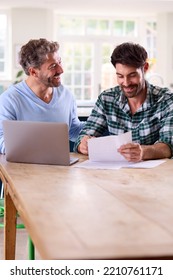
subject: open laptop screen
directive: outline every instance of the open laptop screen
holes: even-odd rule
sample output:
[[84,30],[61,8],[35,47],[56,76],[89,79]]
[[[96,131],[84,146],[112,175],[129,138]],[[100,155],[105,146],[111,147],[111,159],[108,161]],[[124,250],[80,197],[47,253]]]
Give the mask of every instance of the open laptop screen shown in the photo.
[[28,163],[45,164],[65,165],[69,165],[74,162],[78,160],[77,158],[70,159],[69,142],[68,125],[65,123],[43,122],[20,121],[12,120],[3,120],[3,126],[4,138],[6,158],[7,161]]

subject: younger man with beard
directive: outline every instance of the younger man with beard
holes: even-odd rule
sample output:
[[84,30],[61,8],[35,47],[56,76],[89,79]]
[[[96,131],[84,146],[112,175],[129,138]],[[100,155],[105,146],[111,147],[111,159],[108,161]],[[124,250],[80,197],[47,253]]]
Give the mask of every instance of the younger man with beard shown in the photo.
[[148,69],[147,54],[146,50],[138,44],[128,42],[118,45],[114,50],[111,57],[111,61],[116,70],[116,73],[118,85],[102,92],[97,100],[94,108],[78,138],[75,144],[75,148],[79,153],[88,154],[87,140],[92,137],[97,137],[102,136],[107,129],[110,135],[116,135],[130,131],[132,131],[132,138],[133,142],[122,146],[118,149],[119,153],[129,161],[136,162],[143,160],[167,158],[171,158],[173,151],[173,94],[166,88],[162,88],[149,84],[145,79],[145,74]]

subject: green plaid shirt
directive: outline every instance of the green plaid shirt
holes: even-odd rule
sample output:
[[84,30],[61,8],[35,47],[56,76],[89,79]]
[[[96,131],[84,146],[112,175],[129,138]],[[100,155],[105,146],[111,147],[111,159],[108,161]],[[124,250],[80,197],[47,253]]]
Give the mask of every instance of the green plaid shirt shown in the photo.
[[127,100],[119,86],[103,91],[99,96],[95,105],[83,129],[80,133],[74,145],[74,151],[76,151],[81,139],[85,135],[89,135],[97,137],[103,136],[106,131],[111,135],[116,135],[130,131],[132,131],[132,140],[143,145],[151,145],[157,142],[162,142],[168,144],[171,148],[173,154],[173,95],[168,88],[161,88],[157,86],[154,86],[146,82],[147,86],[147,97],[145,101],[133,116],[132,116]]

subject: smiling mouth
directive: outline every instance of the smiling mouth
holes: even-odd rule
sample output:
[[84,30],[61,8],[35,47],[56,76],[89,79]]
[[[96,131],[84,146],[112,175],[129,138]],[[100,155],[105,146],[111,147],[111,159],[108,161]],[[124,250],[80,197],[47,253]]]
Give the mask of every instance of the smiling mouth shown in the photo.
[[60,80],[60,75],[57,75],[53,77],[53,79]]
[[136,87],[134,86],[131,86],[127,87],[122,87],[122,88],[125,92],[130,93],[134,91]]

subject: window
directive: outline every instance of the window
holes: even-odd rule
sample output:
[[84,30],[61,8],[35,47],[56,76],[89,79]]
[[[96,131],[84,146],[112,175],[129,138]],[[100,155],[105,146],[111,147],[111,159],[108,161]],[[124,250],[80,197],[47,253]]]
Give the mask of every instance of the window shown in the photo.
[[116,75],[115,70],[113,66],[110,62],[110,57],[113,49],[113,45],[109,43],[103,43],[101,47],[101,80],[100,91],[102,91],[107,88],[111,87],[117,84],[116,79]]
[[88,19],[86,22],[86,34],[89,35],[94,35],[98,36],[99,35],[110,35],[110,21],[108,20],[102,19],[104,20],[92,19]]
[[156,36],[157,26],[155,21],[150,21],[148,22],[147,20],[146,25],[146,32],[147,48],[148,54],[150,58],[156,58],[157,54],[156,53]]
[[77,100],[88,100],[92,99],[92,94],[91,90],[93,87],[93,83],[94,83],[93,79],[94,75],[93,67],[94,55],[94,48],[93,43],[89,43],[89,42],[85,44],[81,42],[75,42],[77,43],[71,42],[67,42],[69,43],[64,44],[64,50],[63,48],[64,55],[64,59],[63,59],[65,67],[64,80],[65,84],[72,90]]
[[9,47],[8,41],[9,43],[8,28],[8,17],[7,13],[3,12],[0,12],[0,78],[2,79],[6,79],[9,77],[9,73],[7,69],[11,69],[9,67],[9,50],[8,45]]
[[83,104],[88,104],[88,102],[94,102],[99,94],[104,90],[117,84],[116,79],[116,73],[114,68],[110,61],[111,54],[115,46],[126,41],[132,41],[144,45],[147,49],[151,59],[156,59],[156,23],[155,18],[147,21],[146,16],[144,19],[138,18],[124,18],[126,17],[109,19],[105,18],[72,16],[63,16],[57,15],[55,35],[55,39],[60,43],[60,47],[62,62],[64,65],[63,83],[71,89],[75,96],[78,102],[82,102]]
[[59,23],[59,26],[57,34],[58,36],[58,32],[61,35],[69,36],[72,35],[78,35],[80,36],[85,34],[85,30],[84,21],[82,18],[79,18],[61,17],[58,23]]
[[113,34],[117,36],[134,36],[134,38],[137,34],[137,32],[135,23],[134,19],[133,21],[131,20],[117,20],[113,22]]

